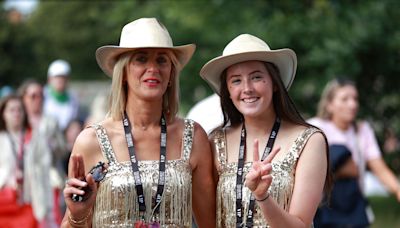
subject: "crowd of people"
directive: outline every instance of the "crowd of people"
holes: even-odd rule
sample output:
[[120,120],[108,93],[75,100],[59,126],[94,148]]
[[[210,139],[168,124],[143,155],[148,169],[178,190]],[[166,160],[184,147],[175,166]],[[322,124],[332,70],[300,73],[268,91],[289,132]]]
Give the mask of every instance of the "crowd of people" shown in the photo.
[[0,165],[0,227],[59,227],[66,207],[62,192],[64,188],[67,175],[69,157],[75,140],[85,124],[78,117],[79,101],[68,89],[68,82],[71,71],[70,65],[67,61],[59,59],[49,64],[47,76],[48,80],[45,85],[34,79],[26,79],[16,90],[8,89],[2,96],[0,103],[0,134],[2,150]]
[[[371,126],[366,121],[357,121],[358,95],[355,84],[347,80],[338,80],[328,83],[321,97],[317,117],[305,121],[287,92],[296,79],[297,55],[289,48],[271,49],[265,41],[251,34],[240,34],[227,44],[220,55],[204,64],[199,74],[215,93],[192,109],[186,118],[179,117],[179,83],[180,73],[196,51],[196,44],[175,45],[166,27],[157,18],[140,18],[127,24],[122,28],[119,45],[105,45],[98,48],[95,54],[100,69],[112,79],[109,96],[102,93],[93,104],[91,116],[84,120],[79,119],[79,100],[67,90],[71,67],[67,61],[59,59],[49,65],[46,86],[34,80],[25,81],[16,92],[4,96],[0,103],[0,143],[3,149],[0,155],[0,227],[261,227],[368,227],[372,222],[371,211],[363,192],[365,171],[369,168],[400,201],[400,185],[398,179],[385,164]],[[339,211],[347,205],[346,212]]]

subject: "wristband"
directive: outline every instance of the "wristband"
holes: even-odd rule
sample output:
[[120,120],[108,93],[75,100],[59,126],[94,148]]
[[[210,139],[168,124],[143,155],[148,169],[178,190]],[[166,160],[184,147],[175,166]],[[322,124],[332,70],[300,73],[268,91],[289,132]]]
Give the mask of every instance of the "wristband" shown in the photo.
[[267,191],[267,196],[266,194],[265,198],[258,200],[260,199],[256,199],[257,202],[262,202],[268,199],[270,195]]

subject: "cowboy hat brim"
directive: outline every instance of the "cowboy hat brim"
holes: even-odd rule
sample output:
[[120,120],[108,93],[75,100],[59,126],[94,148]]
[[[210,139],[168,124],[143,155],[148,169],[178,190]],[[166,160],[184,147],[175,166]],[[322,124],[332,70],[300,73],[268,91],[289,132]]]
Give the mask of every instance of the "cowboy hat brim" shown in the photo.
[[179,62],[180,66],[176,66],[181,69],[188,63],[192,56],[196,48],[196,44],[188,44],[186,45],[170,47],[160,46],[136,47],[124,47],[112,45],[108,45],[100,47],[96,51],[96,59],[98,64],[105,74],[112,78],[113,73],[113,69],[116,62],[118,58],[121,54],[139,49],[152,48],[168,49],[174,52]]
[[220,94],[221,75],[224,70],[230,66],[242,62],[256,60],[266,62],[270,62],[276,65],[279,70],[282,81],[287,90],[289,89],[295,77],[296,70],[297,66],[297,60],[295,52],[290,49],[283,49],[274,50],[266,51],[262,51],[244,52],[230,55],[220,56],[213,59],[206,63],[202,68],[200,72],[200,76],[206,81],[217,94]]

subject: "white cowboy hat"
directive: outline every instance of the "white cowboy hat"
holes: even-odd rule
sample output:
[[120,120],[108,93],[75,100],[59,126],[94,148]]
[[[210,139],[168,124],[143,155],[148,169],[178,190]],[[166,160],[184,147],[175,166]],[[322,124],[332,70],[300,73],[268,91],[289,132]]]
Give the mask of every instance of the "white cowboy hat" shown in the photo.
[[98,64],[105,74],[112,77],[113,69],[118,57],[123,53],[142,48],[166,48],[172,50],[175,54],[180,65],[176,68],[182,69],[188,62],[194,53],[196,46],[193,44],[178,46],[174,46],[170,35],[167,29],[155,18],[140,18],[125,25],[122,29],[119,46],[111,45],[102,46],[96,50],[96,59]]
[[294,79],[297,66],[297,60],[295,52],[288,48],[283,49],[271,50],[269,46],[262,40],[250,34],[241,34],[230,42],[225,48],[222,55],[211,60],[204,65],[200,71],[200,75],[211,87],[215,92],[219,94],[222,73],[225,69],[234,64],[247,61],[256,60],[273,63],[279,70],[281,78],[286,89],[289,89]]

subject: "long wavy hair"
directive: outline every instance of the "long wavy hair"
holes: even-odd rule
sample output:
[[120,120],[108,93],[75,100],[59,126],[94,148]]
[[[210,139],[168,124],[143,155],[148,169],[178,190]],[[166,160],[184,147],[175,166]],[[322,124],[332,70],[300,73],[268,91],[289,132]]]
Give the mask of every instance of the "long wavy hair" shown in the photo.
[[[115,120],[121,120],[125,111],[126,107],[128,88],[126,81],[127,73],[127,66],[130,62],[132,58],[135,53],[135,51],[123,53],[117,60],[113,70],[112,83],[111,87],[109,111],[110,116]],[[162,110],[166,115],[169,122],[173,121],[178,113],[179,107],[179,83],[178,78],[180,71],[179,63],[177,58],[173,51],[167,50],[167,54],[171,60],[172,64],[170,79],[170,83],[166,91],[163,96]]]
[[[279,70],[273,63],[267,62],[263,62],[272,79],[273,84],[275,88],[273,94],[273,105],[277,116],[286,121],[308,127],[312,126],[307,123],[297,110],[294,103],[290,97],[281,79]],[[227,77],[227,70],[225,69],[222,74],[220,89],[221,104],[224,120],[222,127],[229,126],[227,125],[235,126],[242,123],[244,120],[243,114],[239,112],[235,106],[230,98],[230,96],[226,81]],[[325,140],[327,155],[327,171],[324,189],[325,194],[329,197],[332,186],[332,176],[330,171],[329,160],[329,149],[326,136],[322,133]]]

